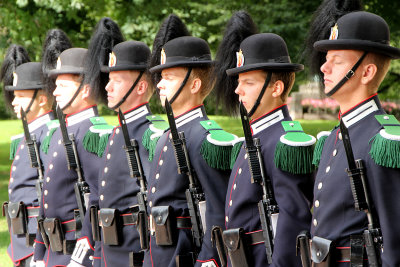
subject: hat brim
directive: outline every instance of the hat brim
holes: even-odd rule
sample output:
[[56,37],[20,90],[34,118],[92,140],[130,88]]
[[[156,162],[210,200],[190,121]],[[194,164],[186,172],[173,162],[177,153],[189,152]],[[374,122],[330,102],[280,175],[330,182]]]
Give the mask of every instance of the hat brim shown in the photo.
[[120,65],[112,67],[110,67],[105,65],[101,67],[101,71],[105,73],[108,73],[113,71],[136,70],[140,71],[141,70],[146,70],[147,66],[148,65]]
[[302,64],[290,63],[258,63],[256,64],[251,64],[236,68],[233,68],[226,70],[227,75],[230,76],[238,75],[238,74],[255,70],[265,70],[281,72],[296,72],[301,71],[305,68]]
[[43,88],[44,86],[41,84],[37,85],[25,86],[5,86],[5,90],[8,91],[25,90],[39,90]]
[[400,49],[391,46],[386,44],[382,44],[366,40],[350,39],[338,39],[336,40],[321,40],[314,43],[314,48],[319,51],[324,52],[331,50],[358,50],[376,53],[385,55],[393,59],[397,59],[400,58]]
[[82,67],[78,67],[66,66],[59,69],[54,69],[50,71],[49,72],[49,77],[54,78],[59,75],[64,74],[70,74],[79,75],[83,74],[83,70],[84,71]]
[[189,61],[183,61],[167,63],[150,68],[149,70],[151,73],[160,72],[165,69],[176,67],[194,67],[211,66],[214,62],[211,60],[195,61],[191,61],[187,60]]

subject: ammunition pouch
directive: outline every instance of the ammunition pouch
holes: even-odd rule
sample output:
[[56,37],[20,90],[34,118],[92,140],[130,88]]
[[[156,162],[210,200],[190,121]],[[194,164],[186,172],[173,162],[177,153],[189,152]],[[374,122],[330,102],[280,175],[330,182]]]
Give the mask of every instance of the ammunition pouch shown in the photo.
[[102,208],[99,213],[99,218],[100,224],[102,227],[103,240],[104,244],[111,245],[119,245],[120,243],[120,236],[118,227],[119,213],[117,209],[106,208]]
[[141,248],[142,250],[146,250],[149,249],[149,237],[148,224],[148,220],[146,212],[142,211],[140,211],[138,212],[137,223],[137,230],[139,234],[140,238],[140,242]]
[[217,251],[221,264],[222,267],[228,266],[227,265],[227,253],[226,248],[223,242],[222,233],[223,232],[221,227],[219,226],[213,226],[213,227],[211,231],[211,240],[213,247],[214,247],[218,250]]
[[49,240],[45,231],[44,224],[44,218],[40,217],[38,217],[37,220],[38,224],[38,228],[42,237],[44,243],[47,249],[48,247],[49,249],[50,242],[49,244]]
[[99,222],[98,211],[98,207],[96,206],[91,206],[90,209],[90,219],[92,230],[92,236],[94,241],[101,241],[100,231]]
[[142,267],[144,258],[144,253],[143,251],[141,252],[130,252],[129,255],[129,267]]
[[28,218],[27,214],[26,207],[23,202],[9,202],[8,205],[8,216],[9,216],[12,228],[12,233],[16,235],[25,234],[27,233],[27,226]]
[[229,257],[231,261],[232,267],[246,267],[250,266],[247,259],[247,247],[245,246],[244,237],[244,232],[242,228],[235,228],[237,229],[233,229],[225,230],[223,233],[223,240],[227,249]]
[[155,237],[157,246],[169,246],[174,244],[174,238],[175,234],[174,234],[176,227],[171,227],[177,223],[173,221],[176,217],[173,215],[173,211],[171,206],[158,206],[152,208],[151,213],[153,220],[153,227],[155,231]]
[[26,233],[26,246],[29,247],[33,247],[35,238],[36,238],[36,234]]
[[300,232],[296,239],[296,256],[300,255],[302,264],[303,267],[311,267],[310,248],[310,234],[307,230],[303,230],[305,231]]
[[53,252],[63,252],[63,250],[64,232],[63,232],[60,220],[57,218],[48,218],[44,219],[43,224],[44,230],[47,236],[50,243],[50,247]]
[[195,263],[195,257],[194,253],[187,253],[189,254],[181,255],[177,255],[175,259],[176,263],[176,267],[193,267]]

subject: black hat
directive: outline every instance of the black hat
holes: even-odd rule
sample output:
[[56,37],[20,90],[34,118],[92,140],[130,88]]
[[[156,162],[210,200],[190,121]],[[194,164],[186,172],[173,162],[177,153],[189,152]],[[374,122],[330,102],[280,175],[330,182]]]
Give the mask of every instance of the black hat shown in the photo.
[[150,56],[150,49],[145,43],[137,41],[126,41],[116,45],[113,49],[112,53],[110,53],[108,66],[102,66],[101,69],[102,72],[120,71],[125,70],[146,70],[148,61]]
[[300,64],[291,63],[287,47],[285,41],[278,35],[271,33],[260,33],[248,37],[241,43],[239,52],[237,52],[237,66],[238,67],[226,70],[228,75],[236,75],[240,73],[261,69],[265,70],[295,72],[303,70],[304,66]]
[[69,48],[71,49],[64,50],[60,55],[58,58],[57,63],[56,69],[54,69],[49,72],[49,76],[51,77],[55,77],[62,74],[74,74],[79,75],[83,74],[84,69],[83,68],[85,58],[87,53],[87,49],[81,48]]
[[210,66],[213,62],[211,58],[211,54],[210,49],[206,41],[200,38],[189,36],[184,36],[173,39],[165,44],[161,52],[161,64],[150,69],[150,72],[159,72],[164,69],[176,67],[195,67]]
[[339,18],[335,26],[331,28],[331,34],[329,40],[321,40],[314,43],[314,49],[325,52],[329,50],[358,50],[376,53],[385,55],[393,59],[397,59],[400,58],[400,49],[395,47],[390,46],[390,30],[385,20],[378,15],[363,11],[349,13]]
[[13,75],[13,85],[4,86],[7,91],[21,90],[32,90],[42,89],[43,85],[42,80],[42,66],[40,62],[30,62],[19,65]]

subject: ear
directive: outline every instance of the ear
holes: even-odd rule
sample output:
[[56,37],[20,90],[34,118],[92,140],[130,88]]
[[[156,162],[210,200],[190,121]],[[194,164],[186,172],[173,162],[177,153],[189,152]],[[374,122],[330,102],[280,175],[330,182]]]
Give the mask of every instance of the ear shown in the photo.
[[38,98],[38,103],[40,107],[44,107],[48,102],[48,97],[44,94],[40,94]]
[[196,78],[192,81],[191,88],[191,94],[196,94],[200,92],[201,87],[202,83],[201,79],[197,78]]
[[280,80],[279,80],[275,82],[272,87],[272,97],[276,98],[281,97],[282,94],[284,90],[284,83]]
[[88,99],[90,96],[90,85],[88,84],[86,84],[82,86],[80,94],[81,94],[81,98],[84,100]]
[[139,81],[139,82],[137,86],[137,93],[138,95],[142,95],[146,93],[148,88],[148,84],[147,81],[143,80]]
[[371,82],[374,78],[377,72],[377,67],[376,65],[371,63],[364,66],[362,75],[361,79],[361,83],[365,85]]

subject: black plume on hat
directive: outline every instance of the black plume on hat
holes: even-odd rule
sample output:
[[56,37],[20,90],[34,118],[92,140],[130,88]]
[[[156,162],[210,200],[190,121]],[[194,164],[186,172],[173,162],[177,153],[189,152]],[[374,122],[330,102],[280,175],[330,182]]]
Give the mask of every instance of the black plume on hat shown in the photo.
[[240,45],[243,40],[249,36],[257,33],[257,27],[248,13],[244,11],[235,12],[227,24],[223,38],[217,51],[213,73],[213,78],[215,81],[215,90],[217,99],[217,103],[222,102],[226,110],[229,114],[236,115],[238,107],[238,95],[234,93],[235,89],[237,86],[237,77],[229,76],[226,74],[226,70],[236,67],[236,54],[239,50]]
[[310,66],[310,70],[311,74],[318,75],[321,83],[323,81],[322,74],[320,71],[320,67],[325,61],[325,57],[326,53],[315,50],[313,46],[316,41],[328,39],[330,35],[330,31],[340,17],[348,13],[359,10],[362,10],[362,4],[360,0],[325,0],[318,8],[313,17],[309,31],[306,40],[304,55],[306,57],[308,65]]
[[105,17],[100,20],[96,27],[89,44],[87,57],[84,69],[84,84],[89,84],[91,88],[91,96],[95,99],[101,102],[105,102],[107,93],[104,89],[108,81],[108,74],[101,71],[101,66],[108,65],[109,55],[112,51],[113,47],[124,40],[123,36],[117,24],[112,19]]
[[[183,22],[178,16],[174,14],[170,14],[163,22],[160,27],[159,31],[157,33],[153,43],[152,53],[150,59],[149,68],[159,65],[161,60],[161,51],[164,45],[169,41],[178,37],[185,36],[191,36],[186,26]],[[160,81],[161,74],[157,72],[151,74],[152,80],[155,85]]]
[[24,63],[30,62],[30,58],[26,49],[20,45],[12,44],[8,49],[1,67],[0,78],[3,83],[3,94],[5,101],[6,105],[10,108],[12,108],[12,102],[15,94],[11,91],[4,90],[5,86],[9,86],[13,85],[13,74],[18,66]]
[[58,58],[63,51],[72,47],[71,43],[66,33],[59,29],[50,29],[47,33],[43,46],[42,55],[42,65],[43,79],[44,79],[43,83],[44,87],[43,88],[50,97],[56,86],[54,78],[50,78],[48,75],[51,70],[56,68]]

